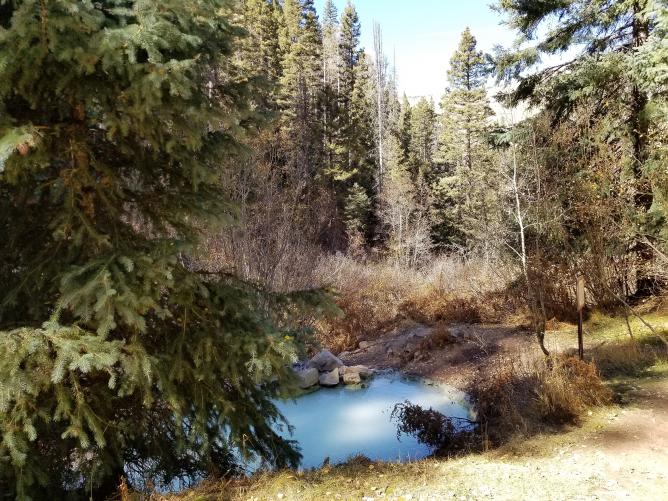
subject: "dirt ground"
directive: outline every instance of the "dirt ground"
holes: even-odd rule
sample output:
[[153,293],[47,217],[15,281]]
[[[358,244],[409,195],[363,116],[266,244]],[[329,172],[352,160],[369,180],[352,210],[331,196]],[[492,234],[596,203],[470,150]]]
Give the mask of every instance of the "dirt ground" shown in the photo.
[[[340,358],[348,365],[365,365],[378,369],[391,369],[400,370],[408,375],[422,377],[438,382],[445,383],[464,390],[477,372],[489,369],[491,364],[500,357],[534,357],[540,354],[537,342],[533,336],[519,327],[494,324],[458,324],[429,326],[413,324],[389,332],[379,339],[369,342],[369,346],[340,354]],[[418,350],[419,343],[437,330],[446,328],[452,335],[454,342],[440,349]],[[552,331],[547,333],[546,342],[551,350],[562,351],[570,347],[577,348],[577,339],[569,339],[569,334],[563,331]],[[412,354],[417,351],[417,357]]]

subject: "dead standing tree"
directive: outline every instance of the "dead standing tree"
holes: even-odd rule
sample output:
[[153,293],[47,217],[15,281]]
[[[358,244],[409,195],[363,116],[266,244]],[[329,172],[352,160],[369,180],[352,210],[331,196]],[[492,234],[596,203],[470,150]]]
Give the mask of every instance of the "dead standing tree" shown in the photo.
[[383,136],[385,129],[384,125],[386,110],[385,101],[386,79],[386,69],[385,56],[383,50],[382,31],[379,23],[374,22],[373,28],[374,46],[374,52],[376,71],[375,88],[376,86],[377,130],[378,166],[377,180],[378,186],[378,193],[382,193],[382,181],[385,173]]

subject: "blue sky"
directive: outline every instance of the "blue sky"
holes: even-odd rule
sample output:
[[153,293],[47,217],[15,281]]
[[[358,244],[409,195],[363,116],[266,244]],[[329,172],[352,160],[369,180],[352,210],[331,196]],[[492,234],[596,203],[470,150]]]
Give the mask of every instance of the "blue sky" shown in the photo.
[[[496,44],[508,45],[514,40],[514,33],[507,27],[501,24],[502,18],[488,7],[493,0],[357,0],[353,1],[358,11],[362,25],[362,44],[370,53],[373,48],[372,28],[374,20],[380,23],[383,30],[385,51],[391,65],[395,53],[400,90],[412,97],[423,96],[432,97],[438,103],[447,83],[447,71],[450,57],[456,49],[462,31],[468,26],[478,40],[479,49],[490,52]],[[347,0],[334,0],[341,14]],[[321,15],[325,0],[316,0],[316,5]]]

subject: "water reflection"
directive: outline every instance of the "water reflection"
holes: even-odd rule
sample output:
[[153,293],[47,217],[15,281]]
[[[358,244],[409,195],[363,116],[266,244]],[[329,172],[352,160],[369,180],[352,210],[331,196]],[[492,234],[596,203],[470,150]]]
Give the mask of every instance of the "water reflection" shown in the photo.
[[470,409],[464,394],[453,388],[428,385],[418,381],[407,380],[396,376],[376,376],[366,388],[357,389],[341,386],[329,389],[324,388],[289,402],[279,402],[278,407],[295,429],[291,437],[286,432],[284,436],[298,440],[303,455],[302,468],[319,467],[328,456],[332,463],[343,462],[351,456],[360,453],[374,460],[393,461],[403,461],[424,458],[430,454],[430,449],[409,436],[402,435],[398,441],[396,434],[396,423],[390,421],[390,416],[395,404],[407,400],[427,408],[431,407],[449,416],[465,418],[469,417]]

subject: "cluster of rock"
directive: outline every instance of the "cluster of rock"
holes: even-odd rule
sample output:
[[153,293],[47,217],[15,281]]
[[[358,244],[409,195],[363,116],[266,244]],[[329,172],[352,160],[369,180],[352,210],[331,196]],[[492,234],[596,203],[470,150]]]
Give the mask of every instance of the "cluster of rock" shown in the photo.
[[373,374],[373,370],[361,365],[353,366],[347,366],[337,357],[327,350],[323,350],[312,358],[307,364],[305,368],[296,371],[299,381],[299,387],[302,389],[307,389],[319,384],[320,386],[329,387],[334,387],[341,383],[348,385],[360,384],[364,380],[370,378]]

